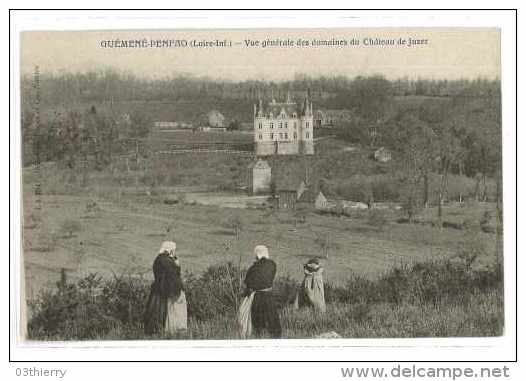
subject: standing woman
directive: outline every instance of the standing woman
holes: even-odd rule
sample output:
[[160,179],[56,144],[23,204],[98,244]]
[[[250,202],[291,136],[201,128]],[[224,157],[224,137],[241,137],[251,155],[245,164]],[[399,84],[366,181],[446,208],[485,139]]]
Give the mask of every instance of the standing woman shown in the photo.
[[147,334],[162,333],[170,335],[182,330],[187,330],[187,307],[184,287],[181,276],[181,270],[177,256],[175,255],[176,243],[171,241],[167,241],[162,243],[159,253],[153,264],[154,281],[151,286],[150,294],[148,299],[144,316],[144,329]]
[[295,300],[294,307],[296,309],[306,306],[312,308],[316,311],[324,313],[326,311],[326,307],[324,295],[323,270],[318,258],[311,258],[304,266],[304,279],[299,289]]
[[267,247],[262,245],[257,245],[254,251],[256,260],[248,270],[245,279],[246,290],[243,301],[239,310],[238,319],[238,326],[240,330],[240,335],[243,339],[251,335],[252,327],[256,336],[260,336],[265,330],[274,338],[280,338],[282,331],[276,306],[273,299],[272,292],[273,283],[276,273],[276,263],[270,259]]

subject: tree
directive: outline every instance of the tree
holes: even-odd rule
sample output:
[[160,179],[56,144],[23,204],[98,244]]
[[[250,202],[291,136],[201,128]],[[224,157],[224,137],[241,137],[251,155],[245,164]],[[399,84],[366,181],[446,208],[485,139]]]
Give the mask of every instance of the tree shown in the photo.
[[302,224],[306,222],[308,213],[308,207],[304,205],[301,203],[297,204],[294,212],[294,225],[297,226],[298,224]]
[[461,152],[460,142],[456,135],[459,127],[458,120],[453,119],[445,122],[438,131],[438,168],[440,177],[440,181],[438,193],[438,226],[441,230],[443,227],[443,213],[442,208],[446,195],[448,184],[448,176],[450,173],[452,166],[456,161]]
[[368,224],[374,227],[379,231],[383,230],[383,229],[388,222],[387,217],[384,211],[376,209],[374,209],[369,211],[368,222]]
[[332,241],[332,239],[331,235],[329,231],[328,231],[321,233],[321,232],[316,234],[316,238],[314,239],[314,243],[322,250],[323,256],[327,259],[329,259],[329,253],[330,249],[335,249],[339,247],[336,243]]
[[81,229],[81,224],[77,221],[73,219],[67,219],[62,223],[61,227],[61,231],[67,235],[67,238],[72,238],[74,233],[80,231]]
[[404,210],[405,210],[411,223],[414,222],[414,218],[422,206],[427,206],[429,199],[429,176],[435,164],[435,160],[438,154],[437,138],[436,134],[429,125],[417,116],[415,111],[411,112],[406,111],[397,114],[391,122],[390,134],[389,137],[393,143],[398,149],[402,164],[403,172],[402,182],[403,186],[402,194]]
[[130,120],[129,135],[130,138],[142,138],[146,137],[149,133],[153,122],[147,113],[136,110],[136,111],[132,112],[130,116]]
[[227,131],[237,131],[241,129],[241,124],[236,118],[229,123],[227,127]]

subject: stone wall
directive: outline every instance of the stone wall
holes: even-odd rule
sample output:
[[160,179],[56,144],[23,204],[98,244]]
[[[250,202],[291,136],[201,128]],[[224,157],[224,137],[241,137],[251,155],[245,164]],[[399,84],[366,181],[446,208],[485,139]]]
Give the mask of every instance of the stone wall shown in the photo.
[[298,154],[299,152],[299,146],[298,142],[278,142],[277,154],[280,155],[287,155]]
[[257,144],[256,142],[256,155],[261,156],[273,155],[275,152],[275,146],[274,142],[268,142],[262,143],[258,142]]
[[302,144],[302,152],[303,154],[312,155],[314,154],[314,145],[313,141],[303,141]]

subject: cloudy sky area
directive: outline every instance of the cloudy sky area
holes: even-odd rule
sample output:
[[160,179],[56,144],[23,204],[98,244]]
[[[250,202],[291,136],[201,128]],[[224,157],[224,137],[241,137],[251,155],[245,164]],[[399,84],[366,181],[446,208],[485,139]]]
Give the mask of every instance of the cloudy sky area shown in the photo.
[[[492,79],[500,78],[500,32],[496,29],[408,29],[394,28],[390,29],[316,29],[302,30],[294,29],[250,30],[138,31],[22,32],[20,57],[22,74],[30,74],[37,64],[42,72],[81,72],[111,68],[128,72],[141,77],[159,78],[188,74],[228,80],[263,79],[276,81],[291,79],[297,74],[316,76],[344,75],[348,76],[381,74],[390,79],[402,78],[471,79],[480,77]],[[169,40],[204,41],[225,40],[232,43],[232,47],[186,48],[105,48],[101,46],[103,41],[113,41],[118,40]],[[360,46],[305,47],[245,47],[245,40],[291,40],[295,42],[300,38],[307,40],[359,40]],[[401,38],[427,40],[427,44],[412,46],[364,46],[364,39],[397,40]]]

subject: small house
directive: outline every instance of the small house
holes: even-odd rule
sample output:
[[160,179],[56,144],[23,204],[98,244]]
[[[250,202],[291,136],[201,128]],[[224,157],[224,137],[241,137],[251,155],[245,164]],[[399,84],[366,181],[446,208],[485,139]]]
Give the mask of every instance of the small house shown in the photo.
[[206,125],[208,126],[202,126],[198,128],[199,131],[206,132],[225,132],[228,130],[224,127],[213,127]]
[[392,157],[391,151],[383,147],[380,148],[374,151],[374,159],[379,162],[384,163],[389,161],[393,158]]
[[175,121],[158,121],[154,122],[154,127],[160,129],[175,129],[179,127],[179,123]]
[[321,191],[319,191],[319,192],[315,199],[314,203],[315,209],[321,210],[325,209],[329,207],[329,201]]
[[329,109],[325,110],[317,110],[314,115],[314,126],[318,128],[328,128],[333,127],[350,122],[352,119],[352,114],[350,110],[344,109]]

